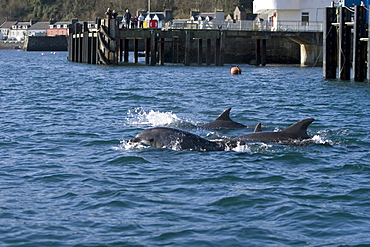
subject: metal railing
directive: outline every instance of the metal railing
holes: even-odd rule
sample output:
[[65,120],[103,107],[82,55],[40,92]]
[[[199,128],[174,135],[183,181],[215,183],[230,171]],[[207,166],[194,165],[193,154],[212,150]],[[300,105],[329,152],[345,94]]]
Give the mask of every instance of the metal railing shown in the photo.
[[289,21],[278,21],[273,23],[266,21],[251,20],[239,21],[233,22],[235,21],[198,21],[180,20],[176,20],[171,23],[166,23],[163,27],[163,29],[203,29],[226,30],[256,31],[266,31],[293,32],[323,32],[323,22],[311,22]]

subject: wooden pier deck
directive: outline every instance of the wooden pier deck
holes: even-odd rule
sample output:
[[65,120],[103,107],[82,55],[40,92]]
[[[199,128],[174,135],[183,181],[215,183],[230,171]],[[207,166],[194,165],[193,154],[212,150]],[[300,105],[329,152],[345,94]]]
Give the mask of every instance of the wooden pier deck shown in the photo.
[[140,56],[145,56],[145,64],[152,65],[163,65],[166,61],[172,63],[181,63],[187,66],[193,63],[200,65],[208,65],[223,66],[226,46],[234,45],[230,42],[233,38],[246,39],[254,42],[255,65],[266,65],[267,59],[267,41],[274,37],[283,37],[288,38],[301,45],[301,57],[304,57],[300,64],[311,66],[321,59],[319,50],[322,46],[322,32],[316,32],[307,33],[293,32],[255,31],[205,29],[167,29],[169,30],[147,28],[143,29],[124,29],[119,27],[119,23],[117,19],[106,18],[98,20],[98,32],[90,32],[87,27],[87,23],[81,24],[77,23],[70,27],[70,35],[68,39],[68,58],[70,61],[94,64],[116,65],[122,62],[129,62],[129,57],[130,51],[133,51],[133,62],[137,63]]

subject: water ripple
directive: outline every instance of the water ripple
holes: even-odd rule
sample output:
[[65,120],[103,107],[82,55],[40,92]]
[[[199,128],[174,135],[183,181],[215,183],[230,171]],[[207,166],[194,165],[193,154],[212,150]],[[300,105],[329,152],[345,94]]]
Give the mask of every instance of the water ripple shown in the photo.
[[[369,219],[370,137],[368,128],[370,103],[368,99],[370,88],[368,83],[359,83],[322,80],[322,68],[309,68],[272,66],[258,67],[241,64],[243,75],[230,76],[228,66],[98,66],[67,62],[66,53],[41,56],[39,52],[23,52],[0,50],[0,57],[7,57],[7,65],[0,68],[0,96],[2,121],[0,125],[0,221],[0,245],[9,246],[246,246],[350,246],[370,244]],[[261,121],[264,131],[281,131],[297,121],[311,116],[316,119],[307,130],[314,142],[306,146],[287,146],[260,143],[248,144],[244,150],[216,152],[179,151],[154,148],[127,148],[127,141],[143,130],[155,126],[169,126],[186,130],[208,139],[232,138],[249,133],[253,129],[209,131],[196,127],[201,124],[213,121],[221,112],[232,106],[231,119],[252,127]]]

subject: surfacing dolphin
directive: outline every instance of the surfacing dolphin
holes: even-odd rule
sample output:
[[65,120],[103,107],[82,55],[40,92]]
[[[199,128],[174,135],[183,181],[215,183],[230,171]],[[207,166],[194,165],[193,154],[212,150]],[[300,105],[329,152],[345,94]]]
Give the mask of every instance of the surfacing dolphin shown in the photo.
[[259,142],[273,143],[284,144],[301,144],[298,142],[311,138],[307,133],[307,127],[315,120],[312,118],[308,118],[295,123],[289,127],[280,132],[261,132],[248,134],[232,139],[236,141]]
[[195,134],[172,128],[164,127],[156,127],[149,129],[145,130],[139,133],[136,137],[129,140],[129,143],[132,144],[138,143],[159,148],[166,148],[176,150],[186,150],[209,151],[221,151],[234,148],[242,141],[236,140],[238,141],[210,141],[199,136]]
[[248,128],[248,126],[238,123],[232,120],[229,115],[230,115],[231,108],[228,108],[219,115],[214,121],[200,126],[201,127],[207,129],[235,129]]

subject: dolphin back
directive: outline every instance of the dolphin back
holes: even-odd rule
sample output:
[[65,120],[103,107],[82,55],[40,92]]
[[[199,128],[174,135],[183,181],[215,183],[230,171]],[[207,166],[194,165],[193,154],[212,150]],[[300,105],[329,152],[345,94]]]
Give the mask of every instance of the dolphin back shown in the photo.
[[282,131],[281,133],[284,133],[297,136],[298,138],[307,139],[311,138],[307,133],[307,129],[311,123],[316,119],[312,118],[308,118],[295,123]]
[[229,115],[230,115],[231,108],[229,108],[225,110],[216,118],[216,120],[231,121],[232,121]]
[[225,110],[214,120],[215,121],[199,126],[206,129],[235,129],[245,128],[249,127],[234,121],[230,118],[230,114],[231,108],[229,108]]

